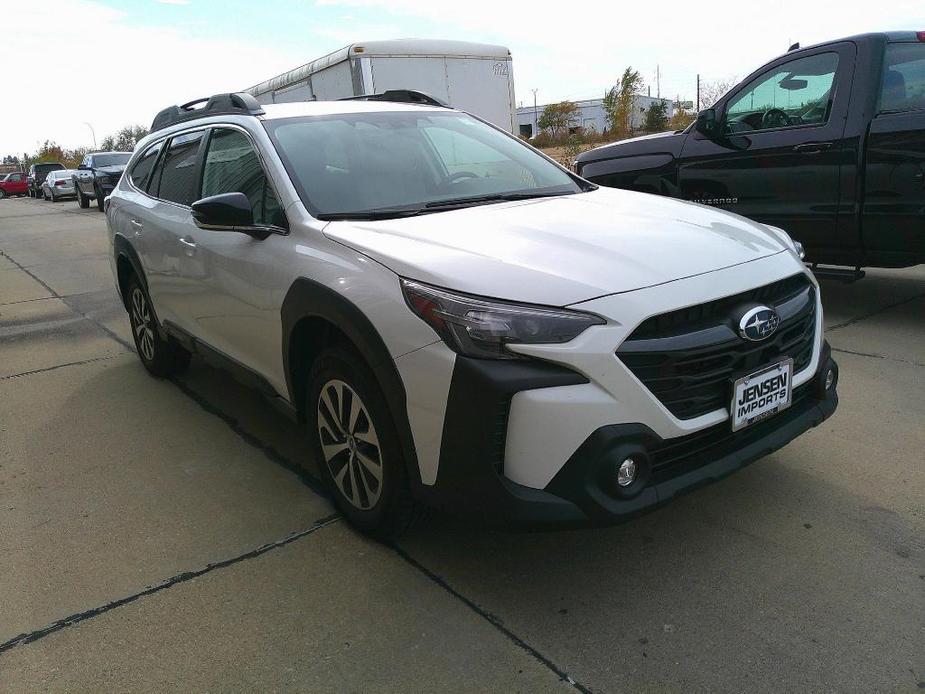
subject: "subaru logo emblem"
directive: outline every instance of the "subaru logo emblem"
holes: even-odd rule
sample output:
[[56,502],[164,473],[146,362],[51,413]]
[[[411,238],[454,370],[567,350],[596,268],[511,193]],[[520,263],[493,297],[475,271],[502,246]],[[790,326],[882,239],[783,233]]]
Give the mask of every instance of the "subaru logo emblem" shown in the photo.
[[780,323],[780,317],[776,311],[766,306],[758,306],[746,312],[739,321],[739,333],[742,338],[755,342],[764,340],[775,333]]

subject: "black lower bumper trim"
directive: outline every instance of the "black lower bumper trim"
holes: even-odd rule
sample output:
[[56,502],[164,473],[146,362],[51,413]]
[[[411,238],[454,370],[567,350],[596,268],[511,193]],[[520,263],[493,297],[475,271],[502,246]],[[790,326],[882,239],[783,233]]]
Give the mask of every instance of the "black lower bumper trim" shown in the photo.
[[[452,439],[454,454],[448,455],[446,430],[437,484],[416,490],[422,501],[447,511],[491,526],[522,529],[614,524],[654,509],[681,494],[720,479],[782,447],[807,430],[818,425],[834,413],[838,403],[837,388],[824,389],[825,373],[837,367],[826,344],[815,378],[796,391],[790,408],[735,434],[727,434],[728,422],[692,437],[690,444],[682,439],[663,439],[643,424],[621,424],[602,426],[590,435],[543,490],[522,486],[505,478],[495,466],[473,454],[486,452],[479,445],[467,446],[461,438]],[[630,486],[631,497],[613,483],[614,464],[629,452],[643,452],[651,464],[638,490]],[[466,392],[499,392],[488,387],[488,373],[481,373],[481,378],[467,380]],[[662,456],[661,464],[658,451],[672,449],[670,457]],[[679,447],[690,445],[689,450],[679,455]]]

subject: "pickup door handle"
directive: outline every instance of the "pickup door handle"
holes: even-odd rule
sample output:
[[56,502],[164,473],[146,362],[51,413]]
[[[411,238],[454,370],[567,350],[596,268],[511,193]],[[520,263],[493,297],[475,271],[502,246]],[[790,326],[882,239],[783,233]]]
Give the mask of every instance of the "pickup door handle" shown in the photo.
[[827,150],[832,147],[833,143],[831,142],[814,142],[810,143],[806,143],[797,145],[793,147],[793,151],[801,153],[810,154],[820,153]]
[[193,250],[197,248],[197,244],[193,240],[184,238],[180,238],[179,243],[188,249]]
[[130,223],[135,229],[139,231],[143,229],[143,223],[140,222],[136,220],[132,219]]

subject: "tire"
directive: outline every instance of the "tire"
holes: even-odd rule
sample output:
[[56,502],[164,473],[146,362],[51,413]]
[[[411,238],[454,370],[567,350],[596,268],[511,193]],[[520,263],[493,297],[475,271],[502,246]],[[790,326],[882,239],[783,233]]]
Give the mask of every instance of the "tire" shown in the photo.
[[97,206],[99,212],[104,212],[104,197],[101,190],[96,187],[94,189]]
[[147,293],[138,280],[136,276],[132,276],[127,283],[128,310],[130,323],[137,353],[143,365],[154,377],[163,378],[182,373],[188,367],[191,356],[190,352],[171,339],[160,337],[156,316]]
[[[77,200],[80,208],[85,209],[89,207],[89,199],[83,195],[82,191],[77,186]],[[77,185],[75,182],[75,188]]]
[[58,201],[52,189],[51,196],[51,200],[53,203],[57,203]]
[[420,514],[420,509],[411,496],[403,454],[390,410],[374,376],[364,360],[349,347],[323,350],[316,359],[309,375],[305,408],[310,442],[323,479],[338,509],[357,529],[380,540],[390,540],[403,534]]
[[0,190],[0,199],[4,199],[7,195],[5,190],[1,189]]
[[47,193],[46,194],[43,188],[42,193],[42,197],[44,201],[49,201],[50,198],[49,197]]

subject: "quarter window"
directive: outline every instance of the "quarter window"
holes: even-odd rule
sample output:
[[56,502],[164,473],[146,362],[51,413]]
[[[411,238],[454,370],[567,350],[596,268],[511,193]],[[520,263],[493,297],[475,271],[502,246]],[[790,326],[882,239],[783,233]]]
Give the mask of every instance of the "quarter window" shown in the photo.
[[831,111],[835,90],[835,79],[838,62],[838,53],[830,52],[793,60],[771,69],[745,87],[730,103],[726,112],[726,129],[733,133],[823,124],[827,122]]
[[194,200],[196,186],[198,153],[203,134],[202,130],[178,136],[172,138],[162,159],[159,184],[157,197],[184,205],[190,205]]
[[156,161],[158,155],[161,149],[161,143],[157,143],[147,149],[142,156],[131,169],[130,175],[133,185],[140,190],[145,190],[147,182]]
[[886,51],[880,101],[880,111],[901,111],[925,109],[925,43],[896,43],[888,45]]
[[234,192],[244,193],[250,202],[255,224],[286,227],[284,215],[276,196],[262,168],[259,157],[249,139],[239,131],[231,129],[215,129],[210,139],[203,172],[202,189],[202,197]]

